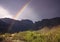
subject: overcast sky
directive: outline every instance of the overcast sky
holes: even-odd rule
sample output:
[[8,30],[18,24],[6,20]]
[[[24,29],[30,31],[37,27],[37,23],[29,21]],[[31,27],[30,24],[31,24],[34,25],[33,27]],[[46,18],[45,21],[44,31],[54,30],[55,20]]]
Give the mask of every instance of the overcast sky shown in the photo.
[[[21,19],[29,19],[35,21],[40,21],[38,20],[49,18],[60,17],[60,0],[32,0],[30,3],[19,17],[19,21]],[[30,0],[0,0],[0,19],[2,17],[6,17],[4,16],[8,17],[11,16],[11,17],[15,15],[16,15],[16,14],[24,5],[25,4]],[[3,11],[3,12],[2,13],[2,11]],[[7,16],[7,15],[8,15],[9,16]]]

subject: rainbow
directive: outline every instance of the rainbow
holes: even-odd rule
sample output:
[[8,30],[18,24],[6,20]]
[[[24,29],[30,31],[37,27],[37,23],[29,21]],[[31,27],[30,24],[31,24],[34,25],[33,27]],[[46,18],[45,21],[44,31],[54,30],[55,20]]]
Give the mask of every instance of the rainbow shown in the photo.
[[17,19],[20,15],[20,14],[24,13],[23,12],[32,0],[31,0],[25,4],[17,13],[13,18],[13,19]]
[[[25,4],[17,13],[14,17],[13,15],[13,19],[17,19],[20,15],[20,14],[24,13],[23,12],[30,3],[32,0],[31,0]],[[15,22],[13,21],[12,21],[9,27],[8,31],[10,31]]]

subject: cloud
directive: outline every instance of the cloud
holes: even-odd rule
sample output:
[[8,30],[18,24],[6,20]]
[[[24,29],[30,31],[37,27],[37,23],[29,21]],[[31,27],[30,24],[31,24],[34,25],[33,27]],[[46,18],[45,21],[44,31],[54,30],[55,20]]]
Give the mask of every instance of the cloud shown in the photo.
[[0,18],[12,18],[12,16],[7,10],[0,6]]
[[18,20],[26,19],[33,20],[33,22],[36,21],[40,20],[39,19],[39,18],[37,14],[32,8],[28,7],[19,15]]

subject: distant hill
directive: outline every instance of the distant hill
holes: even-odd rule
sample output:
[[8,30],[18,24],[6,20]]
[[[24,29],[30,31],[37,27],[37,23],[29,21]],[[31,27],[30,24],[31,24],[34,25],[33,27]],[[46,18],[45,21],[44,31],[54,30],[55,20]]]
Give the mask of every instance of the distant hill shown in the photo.
[[[48,27],[50,29],[55,26],[56,26],[60,25],[60,17],[55,17],[57,18],[48,19],[44,19],[40,21],[38,21],[34,23],[33,22],[33,21],[27,19],[25,20],[21,20],[21,21],[8,18],[1,18],[0,21],[0,32],[4,32],[2,33],[7,32],[8,32],[12,33],[21,31],[34,30],[39,30],[45,28],[43,27]],[[11,25],[13,22],[13,25],[12,26]],[[10,29],[10,30],[9,31],[9,27]],[[11,27],[11,28],[10,27],[10,25]]]
[[9,26],[10,25],[5,22],[1,20],[0,21],[0,33],[8,32],[7,31]]
[[38,28],[49,27],[50,28],[54,26],[60,25],[60,17],[55,17],[57,18],[48,19],[44,19],[41,21],[39,21],[35,22],[36,29],[38,26]]
[[[3,22],[6,22],[4,24],[7,23],[8,24],[6,27],[8,28],[8,30],[7,30],[8,32],[19,32],[20,31],[32,30],[32,28],[35,28],[33,27],[33,22],[31,20],[28,20],[26,19],[26,20],[21,20],[20,22],[19,20],[10,19],[10,18],[2,18],[2,19],[0,19],[0,20],[2,20]],[[10,27],[12,28],[9,30]],[[9,27],[7,27],[7,26],[9,26]],[[3,27],[4,29],[6,29]],[[2,22],[1,22],[2,23]],[[13,24],[13,25],[12,25]],[[2,26],[3,26],[3,25]],[[12,25],[12,26],[11,25]]]

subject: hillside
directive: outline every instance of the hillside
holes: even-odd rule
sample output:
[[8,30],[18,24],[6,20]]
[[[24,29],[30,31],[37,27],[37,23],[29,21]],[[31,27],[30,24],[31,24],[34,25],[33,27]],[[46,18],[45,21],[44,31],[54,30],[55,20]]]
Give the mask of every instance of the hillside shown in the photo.
[[[48,19],[44,19],[40,21],[38,21],[34,23],[30,20],[24,20],[18,21],[20,20],[15,20],[7,18],[0,19],[0,42],[60,42],[60,17],[55,17],[57,18]],[[12,22],[13,23],[14,22],[14,25],[12,26],[10,31],[9,32],[9,28]]]
[[51,28],[53,29],[49,29],[48,27],[44,27],[43,29],[35,31],[25,31],[16,33],[10,34],[11,33],[0,34],[0,41],[7,42],[60,42],[60,25],[56,26]]
[[49,29],[51,29],[56,26],[60,25],[60,17],[55,17],[57,18],[48,19],[44,19],[40,21],[38,21],[34,23],[33,22],[33,21],[27,19],[23,20],[18,21],[20,20],[16,20],[8,18],[1,18],[0,21],[0,33],[7,33],[5,32],[9,33],[7,32],[12,33],[23,31],[28,31],[29,30],[34,31],[42,29],[46,27]]

